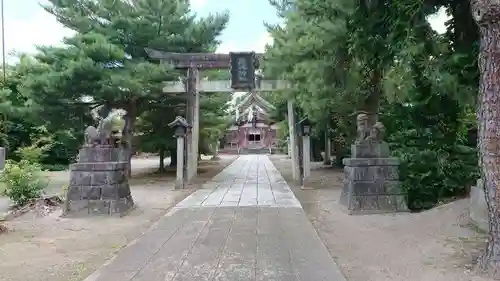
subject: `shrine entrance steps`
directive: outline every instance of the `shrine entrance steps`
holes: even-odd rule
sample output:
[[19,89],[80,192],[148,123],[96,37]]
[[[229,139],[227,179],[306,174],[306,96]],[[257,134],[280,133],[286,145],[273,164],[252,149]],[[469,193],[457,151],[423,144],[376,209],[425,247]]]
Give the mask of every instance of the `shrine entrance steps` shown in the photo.
[[219,154],[223,154],[238,155],[236,154],[243,155],[263,155],[274,154],[278,154],[280,153],[279,149],[275,148],[270,149],[268,148],[253,148],[255,149],[247,148],[240,148],[239,150],[236,148],[225,148],[219,150]]
[[121,250],[111,262],[87,278],[86,281],[106,281],[110,280],[129,281],[198,281],[202,280],[219,281],[278,281],[345,281],[345,279],[311,224],[297,199],[287,184],[266,155],[246,155],[240,157],[209,182],[178,204],[150,230],[132,244]]
[[269,148],[241,148],[240,151],[240,155],[261,155],[272,154],[272,149],[270,152]]

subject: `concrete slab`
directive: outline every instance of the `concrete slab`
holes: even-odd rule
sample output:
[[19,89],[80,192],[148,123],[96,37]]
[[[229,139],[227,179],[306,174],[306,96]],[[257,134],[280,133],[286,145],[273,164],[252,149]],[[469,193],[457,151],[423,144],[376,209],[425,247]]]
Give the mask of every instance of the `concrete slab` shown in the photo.
[[115,258],[102,268],[87,278],[86,281],[118,280],[123,281],[200,281],[204,280],[217,281],[275,280],[292,281],[346,281],[344,277],[315,231],[297,200],[286,183],[267,157],[262,155],[249,155],[240,157],[231,165],[213,179],[219,179],[218,184],[197,191],[180,203],[158,222],[158,225],[134,243],[121,250]]

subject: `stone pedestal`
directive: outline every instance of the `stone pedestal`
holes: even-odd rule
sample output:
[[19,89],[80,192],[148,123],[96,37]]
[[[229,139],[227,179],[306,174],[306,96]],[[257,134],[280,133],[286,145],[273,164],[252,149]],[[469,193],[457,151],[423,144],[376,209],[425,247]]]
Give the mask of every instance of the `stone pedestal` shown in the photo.
[[175,189],[183,189],[184,187],[184,144],[185,140],[184,137],[179,136],[178,138],[177,136],[177,159],[176,176]]
[[352,145],[351,150],[352,158],[343,159],[345,177],[340,202],[349,214],[367,214],[393,212],[401,212],[408,211],[405,194],[399,189],[399,160],[395,158],[389,158],[389,153],[388,144],[384,142],[376,143],[368,142]]
[[120,148],[106,147],[103,146],[99,147],[85,147],[80,150],[78,162],[70,166],[70,181],[63,212],[63,216],[86,215],[125,215],[134,205],[127,177],[127,160],[128,154],[126,150]]

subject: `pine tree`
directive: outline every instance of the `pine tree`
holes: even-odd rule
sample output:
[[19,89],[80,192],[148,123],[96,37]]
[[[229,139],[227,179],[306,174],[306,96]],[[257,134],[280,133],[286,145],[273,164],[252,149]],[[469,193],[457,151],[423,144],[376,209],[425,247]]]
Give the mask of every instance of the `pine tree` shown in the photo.
[[228,13],[211,15],[205,18],[198,18],[190,11],[188,1],[168,0],[137,0],[133,1],[119,0],[49,0],[50,4],[44,6],[45,10],[54,15],[60,23],[76,32],[75,37],[65,39],[66,47],[42,47],[37,58],[46,70],[43,75],[33,78],[26,82],[27,88],[36,93],[38,103],[46,107],[46,115],[51,114],[62,117],[57,108],[82,103],[82,100],[91,100],[94,105],[105,104],[125,110],[126,129],[122,134],[130,147],[135,129],[137,117],[152,108],[158,108],[158,99],[167,104],[171,102],[162,93],[163,81],[176,80],[183,74],[170,67],[150,61],[144,49],[149,48],[172,52],[213,52],[219,43],[217,39],[228,23]]
[[477,117],[479,122],[478,144],[480,152],[480,165],[489,217],[489,237],[485,252],[479,261],[479,266],[483,269],[489,269],[495,279],[500,277],[500,171],[500,161],[498,155],[500,140],[500,116],[498,112],[500,105],[500,83],[498,79],[500,71],[498,55],[500,51],[498,42],[500,35],[500,23],[498,19],[500,15],[500,6],[497,1],[481,0],[472,1],[472,14],[479,27],[481,46],[479,56],[479,65],[480,77],[478,107]]

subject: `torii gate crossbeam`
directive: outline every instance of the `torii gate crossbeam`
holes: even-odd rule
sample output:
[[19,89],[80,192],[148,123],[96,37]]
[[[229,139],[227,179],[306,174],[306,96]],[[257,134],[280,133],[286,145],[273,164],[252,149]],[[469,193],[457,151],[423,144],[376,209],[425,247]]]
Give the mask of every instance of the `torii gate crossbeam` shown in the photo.
[[[231,88],[231,81],[227,80],[209,81],[202,80],[198,82],[197,88],[199,92],[210,93],[221,92],[232,93],[238,91]],[[288,84],[283,80],[263,80],[261,83],[261,87],[255,90],[262,92],[268,92],[280,90],[288,88]],[[173,82],[165,82],[165,85],[163,89],[163,93],[185,93],[185,83],[178,81]]]

